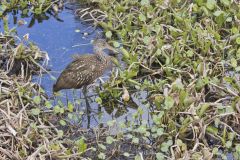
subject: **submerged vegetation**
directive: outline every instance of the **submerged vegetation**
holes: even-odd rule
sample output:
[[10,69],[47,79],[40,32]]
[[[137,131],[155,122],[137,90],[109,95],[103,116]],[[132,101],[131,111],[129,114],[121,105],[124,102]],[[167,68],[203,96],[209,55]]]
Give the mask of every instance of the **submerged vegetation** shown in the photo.
[[[70,123],[85,113],[76,113],[74,106],[69,102],[67,106],[60,102],[55,105],[45,94],[43,89],[37,84],[30,81],[33,73],[49,72],[43,69],[48,56],[36,46],[28,41],[27,35],[23,40],[17,41],[15,37],[7,32],[0,37],[0,124],[0,156],[6,159],[106,159],[134,159],[138,160],[147,159],[210,159],[215,158],[226,159],[229,152],[236,158],[240,157],[239,126],[239,96],[240,86],[239,82],[240,34],[240,5],[238,1],[222,0],[195,0],[191,1],[167,0],[127,0],[115,1],[103,0],[99,1],[88,0],[89,7],[76,10],[76,14],[83,20],[94,23],[103,28],[106,37],[113,46],[118,47],[121,51],[118,56],[120,63],[124,63],[124,67],[120,66],[116,68],[109,80],[103,85],[103,89],[97,88],[98,96],[95,101],[101,105],[109,107],[107,108],[130,106],[134,94],[141,92],[147,93],[147,99],[141,99],[142,105],[150,111],[152,120],[150,124],[147,120],[142,118],[144,111],[140,106],[132,116],[132,121],[124,122],[110,121],[105,125],[90,129],[83,129]],[[2,13],[15,7],[17,3],[7,6],[14,1],[2,1],[1,9]],[[45,9],[53,2],[58,3],[60,1],[41,1]],[[20,61],[20,65],[16,64]]]

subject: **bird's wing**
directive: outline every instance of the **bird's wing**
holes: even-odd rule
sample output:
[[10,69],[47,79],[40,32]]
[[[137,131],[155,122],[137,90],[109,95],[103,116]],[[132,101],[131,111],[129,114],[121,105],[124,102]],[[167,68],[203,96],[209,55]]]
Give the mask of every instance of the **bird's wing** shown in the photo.
[[86,64],[86,59],[84,60],[83,61],[82,57],[83,56],[79,57],[69,64],[64,70],[59,77],[57,83],[59,83],[63,86],[69,87],[72,88],[78,88],[84,85],[88,82],[88,71],[89,67],[87,63]]
[[79,54],[73,54],[72,56],[73,60],[83,59],[81,58],[85,57],[88,57],[90,55],[88,54],[81,55]]

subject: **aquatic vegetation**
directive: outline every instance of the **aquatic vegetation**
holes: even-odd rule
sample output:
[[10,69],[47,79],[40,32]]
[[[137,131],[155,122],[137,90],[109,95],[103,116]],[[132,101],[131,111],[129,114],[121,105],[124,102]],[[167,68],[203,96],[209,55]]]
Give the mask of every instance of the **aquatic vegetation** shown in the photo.
[[[120,1],[112,1],[104,0],[100,1],[90,0],[97,8],[91,7],[91,11],[82,9],[78,10],[77,14],[84,20],[87,15],[97,24],[104,29],[106,37],[119,47],[122,43],[122,61],[127,65],[126,68],[119,68],[117,74],[114,73],[109,83],[104,85],[105,90],[98,93],[102,99],[115,99],[126,102],[126,90],[147,91],[149,95],[146,104],[151,105],[152,111],[153,123],[151,128],[145,128],[146,131],[151,130],[146,137],[152,141],[151,146],[156,152],[156,156],[159,160],[163,156],[176,159],[185,157],[194,158],[192,159],[219,157],[225,158],[225,154],[220,154],[220,150],[227,151],[229,148],[237,158],[238,156],[239,134],[238,130],[239,120],[238,116],[239,112],[238,106],[239,92],[239,68],[240,36],[239,32],[240,12],[240,5],[238,1],[223,0],[219,1],[211,0],[177,1],[179,0],[167,1],[151,1],[147,0],[135,1],[124,0]],[[167,140],[172,140],[168,144]],[[96,12],[100,14],[91,14]],[[144,155],[147,157],[151,155]]]
[[6,0],[1,0],[0,3],[0,17],[1,17],[8,11],[15,9],[19,9],[21,10],[23,15],[27,15],[29,12],[37,15],[41,14],[51,9],[52,11],[56,13],[60,10],[58,9],[62,9],[63,5],[63,1],[61,0],[54,0],[56,1],[48,0],[33,0],[29,1],[25,0],[10,0],[12,1]]
[[[82,19],[102,27],[106,37],[113,46],[120,48],[118,68],[115,69],[109,81],[103,85],[103,90],[97,89],[99,96],[95,101],[100,105],[106,104],[110,113],[117,107],[116,117],[124,113],[124,106],[137,108],[130,121],[119,122],[115,120],[109,121],[105,124],[100,124],[99,128],[85,129],[71,124],[71,120],[75,121],[86,113],[77,112],[75,106],[69,101],[66,107],[60,100],[55,104],[44,94],[44,90],[36,83],[31,82],[31,75],[35,73],[47,72],[42,64],[47,57],[38,47],[28,41],[27,35],[23,40],[18,41],[12,36],[11,31],[8,27],[7,19],[4,20],[5,35],[0,36],[0,127],[0,154],[3,158],[18,159],[114,159],[194,159],[210,159],[217,158],[226,159],[226,153],[230,152],[236,159],[240,156],[239,127],[239,84],[240,24],[240,5],[238,1],[222,0],[195,0],[191,1],[167,0],[129,0],[115,1],[103,0],[99,1],[89,0],[86,8],[80,8],[76,12]],[[142,117],[144,110],[133,102],[134,94],[146,93],[147,97],[140,100],[144,106],[151,112],[151,121]],[[1,1],[6,5],[16,1]],[[0,11],[5,12],[6,8],[2,5]],[[13,65],[20,59],[19,67]],[[40,4],[37,3],[36,11]],[[40,1],[46,3],[51,1]],[[17,73],[16,68],[20,68]]]

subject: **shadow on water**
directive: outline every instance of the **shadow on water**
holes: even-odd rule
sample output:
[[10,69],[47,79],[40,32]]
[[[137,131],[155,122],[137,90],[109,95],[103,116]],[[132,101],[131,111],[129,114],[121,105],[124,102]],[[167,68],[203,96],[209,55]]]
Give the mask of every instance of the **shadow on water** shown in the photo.
[[[29,15],[22,15],[20,11],[14,11],[8,14],[9,24],[9,28],[16,27],[17,33],[19,37],[22,37],[29,32],[29,38],[43,50],[47,52],[50,60],[47,67],[51,70],[51,73],[56,79],[61,72],[72,60],[72,55],[77,53],[80,54],[92,53],[93,49],[90,41],[94,39],[101,30],[97,28],[97,29],[88,24],[85,24],[74,15],[74,11],[69,9],[65,9],[56,16],[48,13],[39,16]],[[116,119],[120,121],[132,120],[132,114],[136,112],[136,108],[108,108],[104,109],[95,102],[96,94],[93,89],[95,87],[91,87],[88,91],[89,101],[87,104],[80,91],[81,90],[65,90],[61,91],[61,95],[56,97],[54,101],[54,105],[65,106],[69,104],[75,106],[76,112],[74,123],[76,123],[82,127],[93,127],[106,122],[109,120]],[[53,78],[46,73],[41,76],[34,77],[34,81],[40,84],[44,89],[47,95],[51,97],[52,95],[52,87],[55,82],[54,78]],[[144,106],[139,99],[138,94],[132,95],[132,97],[136,106]],[[147,109],[143,107],[144,112],[143,119],[149,119],[149,115]],[[139,96],[145,99],[147,94],[143,92]],[[19,20],[25,22],[25,25],[18,26]],[[109,74],[105,74],[102,79],[107,80]],[[3,31],[2,24],[0,25],[0,31]]]

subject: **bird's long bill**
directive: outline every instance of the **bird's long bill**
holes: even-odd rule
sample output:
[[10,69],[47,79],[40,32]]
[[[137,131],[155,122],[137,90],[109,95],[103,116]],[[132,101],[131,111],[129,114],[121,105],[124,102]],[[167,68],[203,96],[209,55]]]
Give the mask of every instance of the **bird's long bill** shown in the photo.
[[113,47],[109,45],[107,45],[106,48],[114,52],[119,53],[119,51]]

